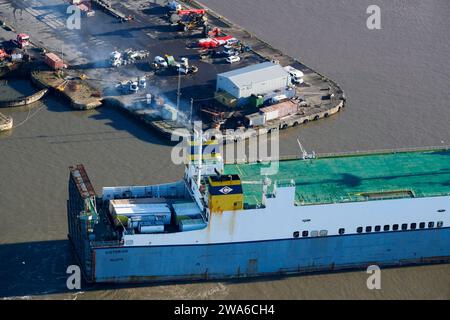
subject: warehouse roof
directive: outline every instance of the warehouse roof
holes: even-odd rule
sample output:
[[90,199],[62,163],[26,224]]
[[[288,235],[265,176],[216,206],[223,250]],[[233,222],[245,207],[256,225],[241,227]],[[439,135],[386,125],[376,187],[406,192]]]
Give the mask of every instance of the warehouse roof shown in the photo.
[[224,73],[218,75],[218,77],[227,78],[231,81],[237,86],[247,85],[255,81],[262,82],[277,78],[284,77],[288,75],[284,68],[278,64],[271,62],[265,62],[263,63],[257,64]]

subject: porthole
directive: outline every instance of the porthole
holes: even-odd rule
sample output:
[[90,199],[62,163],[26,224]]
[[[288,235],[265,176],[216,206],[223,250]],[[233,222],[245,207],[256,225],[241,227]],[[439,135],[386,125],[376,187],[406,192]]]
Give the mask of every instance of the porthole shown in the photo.
[[363,227],[358,227],[357,229],[357,233],[362,233],[363,231]]
[[401,229],[404,231],[408,229],[408,224],[404,223],[403,225],[402,223]]
[[415,230],[417,226],[417,224],[415,223],[411,223],[410,228],[411,230]]
[[419,222],[419,227],[420,229],[424,229],[426,224],[424,223],[426,222],[421,222],[420,224]]
[[381,229],[381,227],[382,226],[379,225],[375,226],[375,230],[374,228],[375,232],[379,232]]
[[389,231],[390,229],[390,225],[384,225],[383,230],[384,231]]
[[428,228],[434,228],[434,222],[429,222],[428,224]]
[[293,236],[294,238],[298,238],[300,234],[299,231],[295,231],[294,233],[293,231]]
[[392,229],[393,231],[397,231],[399,229],[399,225],[398,224],[394,224]]
[[438,221],[437,224],[437,228],[439,228],[443,227],[443,221]]
[[340,235],[346,234],[345,233],[345,229],[344,228],[340,228],[338,232]]
[[309,232],[306,230],[302,232],[302,237],[308,237]]
[[370,226],[366,226],[366,232],[372,232],[372,227]]

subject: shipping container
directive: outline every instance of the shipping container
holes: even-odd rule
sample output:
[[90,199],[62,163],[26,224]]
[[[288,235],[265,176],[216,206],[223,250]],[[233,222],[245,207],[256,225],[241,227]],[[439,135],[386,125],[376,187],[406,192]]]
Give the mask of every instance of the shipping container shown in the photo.
[[265,120],[268,121],[287,116],[293,114],[297,112],[298,108],[297,104],[289,100],[289,101],[282,102],[271,106],[265,107],[260,109],[261,112],[265,114]]
[[151,199],[146,200],[144,199],[123,199],[117,200],[111,200],[109,204],[109,211],[115,216],[125,216],[131,219],[130,224],[135,223],[141,221],[154,221],[156,220],[163,221],[164,224],[170,224],[171,218],[171,212],[169,206],[165,203],[151,203]]
[[260,95],[253,95],[249,97],[249,106],[254,108],[258,108],[263,105],[264,101],[264,96]]
[[251,126],[255,126],[264,125],[265,121],[265,114],[263,113],[258,112],[258,113],[251,114],[246,116],[249,122],[248,125]]
[[45,63],[52,68],[56,70],[59,69],[65,68],[66,67],[63,60],[53,53],[47,53],[45,56]]

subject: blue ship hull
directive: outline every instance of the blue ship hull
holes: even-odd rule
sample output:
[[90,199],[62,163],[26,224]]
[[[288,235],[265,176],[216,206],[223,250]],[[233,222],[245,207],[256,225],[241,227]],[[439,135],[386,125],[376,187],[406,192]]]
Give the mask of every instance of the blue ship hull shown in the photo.
[[450,228],[408,231],[386,232],[337,236],[220,244],[198,245],[98,248],[92,249],[93,265],[91,279],[95,282],[132,282],[183,281],[240,278],[261,276],[294,274],[301,273],[365,268],[370,265],[387,266],[398,266],[446,262],[450,262]]

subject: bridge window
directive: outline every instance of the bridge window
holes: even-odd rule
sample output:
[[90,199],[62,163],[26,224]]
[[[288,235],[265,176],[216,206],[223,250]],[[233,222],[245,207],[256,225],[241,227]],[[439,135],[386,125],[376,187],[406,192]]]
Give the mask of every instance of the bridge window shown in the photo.
[[434,222],[429,222],[428,224],[428,228],[434,228]]
[[307,230],[306,230],[302,232],[302,237],[308,237],[309,233]]
[[381,230],[381,226],[380,225],[376,225],[378,226],[375,226],[375,232],[379,232]]
[[298,238],[300,234],[299,231],[295,231],[294,233],[293,231],[293,236],[294,238]]
[[340,236],[341,235],[345,234],[345,229],[344,228],[340,228],[338,232],[339,232]]
[[408,224],[404,223],[404,225],[403,223],[401,229],[404,231],[408,229]]
[[438,221],[437,224],[437,228],[439,228],[443,227],[443,221]]
[[399,229],[399,225],[398,224],[394,224],[393,227],[393,231],[397,231]]
[[357,229],[357,233],[362,233],[363,231],[363,227],[358,227]]
[[419,225],[420,230],[421,229],[424,229],[425,227],[425,222],[421,222]]
[[370,226],[366,226],[366,232],[372,232],[372,227]]
[[390,225],[384,225],[383,230],[384,231],[389,231],[390,229]]

